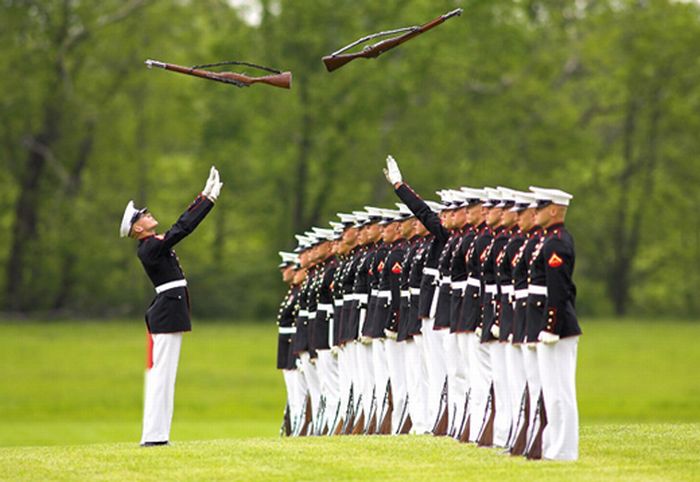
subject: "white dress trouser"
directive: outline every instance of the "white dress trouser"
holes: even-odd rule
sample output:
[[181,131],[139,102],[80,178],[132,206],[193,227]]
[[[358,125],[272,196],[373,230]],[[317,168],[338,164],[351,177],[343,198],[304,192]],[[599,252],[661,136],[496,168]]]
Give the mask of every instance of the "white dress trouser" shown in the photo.
[[375,411],[377,424],[381,423],[381,418],[383,415],[383,410],[387,409],[388,405],[385,406],[384,402],[387,395],[387,386],[389,379],[389,371],[387,358],[385,350],[385,339],[374,338],[371,347],[372,352],[373,380],[373,386],[375,397]]
[[530,403],[529,426],[527,434],[527,448],[531,444],[534,433],[534,422],[537,411],[537,404],[541,389],[541,385],[537,354],[535,345],[521,344],[520,346],[523,357],[526,378],[529,395]]
[[141,443],[150,442],[165,442],[169,441],[174,404],[174,394],[177,370],[182,340],[182,332],[177,333],[149,334],[149,358],[150,362],[145,375],[145,383],[143,429]]
[[518,425],[523,423],[520,413],[522,398],[525,390],[526,382],[525,371],[523,357],[521,350],[519,346],[508,343],[505,347],[506,367],[508,374],[508,389],[510,397],[511,436],[510,443],[514,442]]
[[579,431],[575,381],[577,357],[578,336],[562,339],[552,344],[539,343],[537,347],[537,357],[539,365],[545,407],[548,423],[543,433],[542,458],[557,460],[578,460],[578,435]]
[[464,362],[459,346],[458,341],[457,334],[445,331],[443,339],[443,348],[445,356],[446,366],[446,370],[448,381],[448,434],[458,430],[462,420],[467,388],[467,366]]
[[384,342],[385,351],[389,374],[391,382],[393,408],[391,433],[396,433],[401,429],[400,424],[403,415],[404,419],[407,412],[406,400],[407,396],[406,377],[406,368],[404,362],[405,357],[404,352],[406,343],[387,338]]
[[[463,389],[464,393],[462,397],[462,405],[457,407],[457,415],[456,419],[457,429],[464,428],[459,426],[463,424],[465,425],[469,414],[469,410],[467,406],[467,412],[464,411],[464,405],[467,400],[467,395],[469,392],[471,387],[470,372],[470,348],[469,333],[460,332],[455,334],[456,339],[459,352],[461,369],[464,377],[464,384]],[[451,380],[448,384],[451,384]]]
[[511,396],[509,390],[509,386],[506,359],[506,343],[496,341],[489,343],[490,354],[492,369],[492,380],[494,388],[495,404],[494,432],[493,439],[493,445],[500,447],[506,447],[511,429]]
[[317,350],[317,366],[321,384],[321,392],[325,398],[325,410],[323,416],[324,420],[319,421],[321,430],[328,424],[333,423],[339,413],[339,399],[340,401],[338,366],[337,360],[328,348],[323,350]]
[[427,392],[427,375],[424,363],[423,350],[422,344],[423,340],[422,335],[415,335],[412,339],[406,340],[404,349],[408,397],[408,407],[412,423],[412,432],[418,434],[424,434],[432,428],[429,424],[425,399]]
[[[371,407],[374,385],[374,366],[372,350],[372,344],[368,343],[356,342],[356,366],[355,366],[358,391],[362,398],[362,404],[361,408],[365,415],[365,423],[369,422],[368,418]],[[356,397],[355,401],[356,407],[358,401]],[[355,416],[359,417],[359,411]]]
[[309,352],[304,351],[299,353],[299,358],[302,368],[302,373],[306,383],[311,400],[312,418],[312,422],[314,426],[318,423],[317,416],[320,403],[321,393],[321,383],[316,365],[312,363]]
[[289,411],[292,433],[295,435],[300,428],[298,424],[303,423],[305,416],[306,400],[307,390],[306,383],[302,374],[297,369],[291,370],[283,370],[283,374],[287,391],[287,398],[289,406]]
[[443,344],[443,338],[446,330],[433,330],[434,318],[423,319],[422,329],[424,353],[428,376],[428,391],[426,400],[428,413],[428,420],[431,429],[437,420],[440,404],[443,386],[447,375]]
[[350,401],[350,395],[352,383],[350,351],[349,344],[339,347],[338,358],[339,385],[340,393],[340,411],[338,421],[343,420],[346,418]]
[[474,333],[470,333],[469,336],[471,349],[470,352],[470,378],[472,390],[471,391],[472,395],[470,403],[470,440],[476,441],[483,425],[485,421],[486,410],[492,376],[491,369],[490,351],[488,345],[481,343],[479,339]]

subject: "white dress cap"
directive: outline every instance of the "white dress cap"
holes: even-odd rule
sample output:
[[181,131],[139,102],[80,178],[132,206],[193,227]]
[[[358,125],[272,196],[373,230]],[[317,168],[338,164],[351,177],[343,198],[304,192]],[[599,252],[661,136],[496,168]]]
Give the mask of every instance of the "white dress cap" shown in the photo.
[[483,200],[486,196],[486,192],[482,189],[477,189],[466,187],[461,187],[460,189],[462,193],[466,196],[466,199],[471,200]]
[[548,201],[554,204],[562,206],[568,206],[573,196],[567,192],[557,189],[544,188],[533,186],[528,187],[535,195],[538,203],[541,201],[546,202]]
[[454,207],[457,208],[462,207],[467,204],[468,198],[465,193],[460,190],[449,190],[450,195],[453,201]]
[[402,216],[400,211],[398,210],[385,209],[381,209],[383,219],[390,222],[396,220],[400,219]]
[[345,227],[343,223],[341,223],[330,221],[329,224],[333,229],[335,231],[342,231]]
[[133,200],[130,200],[125,208],[121,222],[119,231],[120,237],[127,237],[131,230],[133,223],[135,220],[136,215],[145,212],[147,208],[137,209],[135,208]]
[[299,234],[295,235],[296,240],[297,239],[299,246],[303,248],[308,247],[312,244],[312,241],[308,236],[304,235],[300,235]]
[[395,203],[402,215],[411,217],[413,215],[412,211],[408,208],[408,206],[403,203]]
[[534,194],[530,192],[517,191],[513,191],[515,199],[515,205],[510,210],[514,212],[518,212],[528,208],[533,208],[537,206],[536,198]]
[[445,189],[446,190],[442,190],[436,191],[436,193],[441,199],[442,203],[448,206],[449,206],[453,199],[451,192],[449,190]]
[[357,221],[356,220],[355,216],[351,214],[341,213],[337,213],[337,215],[341,220],[342,223],[348,225],[353,224]]
[[335,234],[334,230],[330,229],[326,229],[317,227],[313,227],[314,234],[315,234],[317,238],[325,240],[331,240],[334,238]]
[[500,192],[498,189],[490,187],[485,187],[484,190],[486,194],[486,199],[484,203],[484,207],[495,207],[500,201]]
[[356,227],[360,227],[368,223],[370,219],[370,214],[364,211],[353,211],[353,215],[354,215],[356,219],[355,224]]
[[441,212],[445,207],[443,204],[435,202],[436,201],[425,200],[426,205],[433,211],[437,213]]
[[498,186],[497,189],[500,193],[500,202],[496,207],[502,208],[509,207],[513,205],[515,201],[515,197],[514,195],[515,191],[509,188]]
[[282,260],[281,264],[277,266],[280,268],[296,263],[298,259],[298,255],[294,253],[280,251],[278,253],[282,259]]
[[375,218],[379,218],[383,216],[382,211],[384,211],[380,208],[375,207],[371,206],[365,206],[364,208],[369,214],[370,217]]

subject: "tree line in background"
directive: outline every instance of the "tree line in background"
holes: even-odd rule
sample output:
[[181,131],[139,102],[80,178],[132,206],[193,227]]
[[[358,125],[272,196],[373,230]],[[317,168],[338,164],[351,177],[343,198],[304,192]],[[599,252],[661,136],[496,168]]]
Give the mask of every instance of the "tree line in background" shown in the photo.
[[[406,180],[428,199],[441,187],[501,185],[524,190],[529,184],[561,188],[575,195],[567,222],[576,240],[579,311],[585,314],[692,316],[699,315],[700,208],[700,81],[700,9],[696,3],[665,0],[408,0],[307,0],[196,1],[106,0],[100,2],[0,0],[0,104],[3,114],[0,135],[0,308],[5,313],[122,316],[142,313],[153,292],[135,256],[135,243],[118,239],[117,228],[127,200],[147,205],[166,228],[201,189],[211,164],[219,167],[225,188],[211,217],[177,249],[191,286],[195,317],[272,318],[281,295],[277,251],[294,248],[294,234],[366,205],[390,206],[397,200],[380,172],[387,152],[399,160]],[[186,65],[235,59],[267,64],[295,74],[291,92],[258,85],[243,89],[144,67],[146,57]],[[330,75],[319,58],[368,33],[425,22],[458,6],[465,14],[373,61],[358,60]]]

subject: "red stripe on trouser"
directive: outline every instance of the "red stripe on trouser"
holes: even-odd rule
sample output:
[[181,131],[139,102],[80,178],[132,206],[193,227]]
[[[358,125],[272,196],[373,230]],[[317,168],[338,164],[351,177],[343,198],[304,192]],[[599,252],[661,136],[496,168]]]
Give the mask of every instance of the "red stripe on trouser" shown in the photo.
[[150,370],[153,366],[153,338],[150,332],[147,332],[147,341],[146,364],[146,368]]

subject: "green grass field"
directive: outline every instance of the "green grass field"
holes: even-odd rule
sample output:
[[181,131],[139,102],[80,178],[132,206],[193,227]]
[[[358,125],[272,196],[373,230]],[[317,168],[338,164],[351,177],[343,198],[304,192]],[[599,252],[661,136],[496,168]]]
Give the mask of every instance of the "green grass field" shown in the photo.
[[525,480],[529,479],[556,480],[700,480],[700,378],[696,371],[700,358],[696,340],[700,337],[700,323],[609,321],[586,322],[579,348],[578,387],[581,422],[581,458],[575,463],[530,462],[501,455],[495,450],[462,445],[448,439],[425,436],[282,439],[277,436],[285,397],[281,375],[274,369],[275,326],[231,323],[195,323],[195,330],[184,339],[177,385],[171,447],[139,448],[145,338],[142,321],[68,323],[0,322],[0,480],[30,479],[35,480],[353,480],[373,478],[380,480]]

